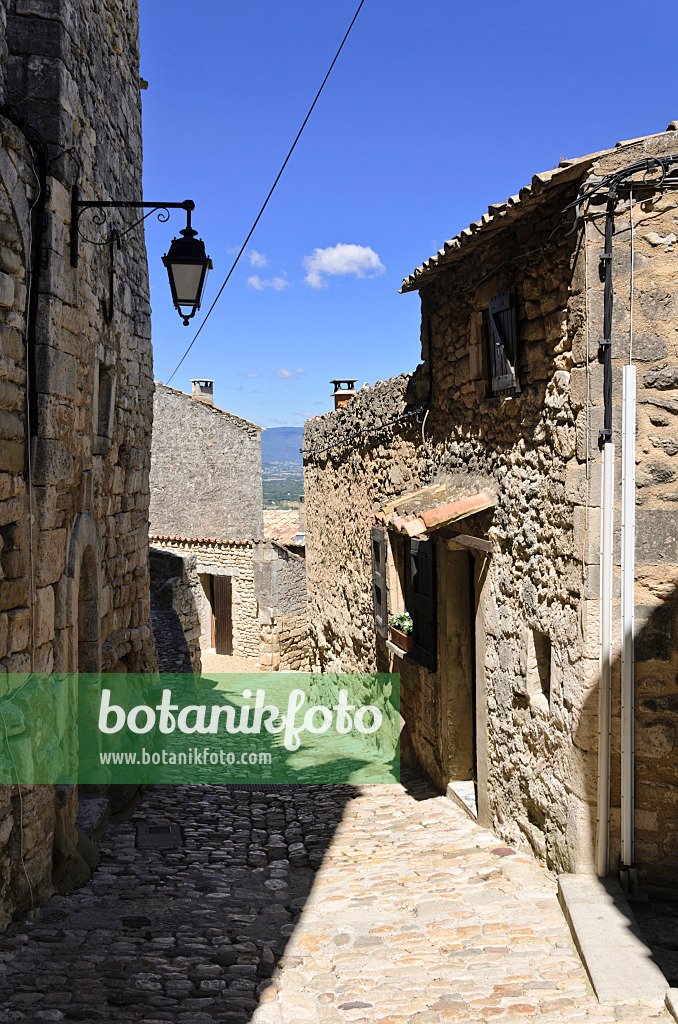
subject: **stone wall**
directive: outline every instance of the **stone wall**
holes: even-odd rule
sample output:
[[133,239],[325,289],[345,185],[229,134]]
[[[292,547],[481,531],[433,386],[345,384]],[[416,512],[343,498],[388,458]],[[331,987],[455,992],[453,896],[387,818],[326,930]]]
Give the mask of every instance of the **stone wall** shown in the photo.
[[[198,609],[202,593],[195,554],[183,555],[151,547],[149,552],[152,616],[155,639],[158,648],[158,631],[163,629],[169,612],[179,620],[192,673],[200,675],[201,671],[201,626]],[[170,643],[162,646],[169,653]],[[163,663],[158,666],[163,672]]]
[[[602,330],[602,284],[598,275],[605,203],[588,206],[584,230],[551,232],[560,210],[574,198],[580,185],[649,153],[678,151],[673,131],[564,167],[560,176],[547,174],[465,233],[458,251],[447,245],[439,270],[421,275],[423,365],[414,373],[360,391],[344,409],[307,423],[304,434],[307,568],[313,663],[327,670],[401,670],[404,757],[420,764],[441,788],[454,778],[476,776],[480,817],[510,843],[526,842],[558,870],[591,870],[596,806],[600,456],[597,442],[602,420],[602,378],[597,356]],[[677,203],[671,194],[643,206],[635,204],[634,358],[639,366],[637,637],[637,862],[647,877],[677,880],[678,834],[674,829],[678,644],[675,622],[677,568],[673,420],[678,411],[677,288],[674,247]],[[436,536],[439,665],[434,673],[395,653],[375,631],[371,593],[370,531],[376,510],[399,495],[438,480],[466,483],[472,492],[483,480],[496,496],[496,509],[463,521],[464,532],[492,541],[492,557],[450,551],[441,532]],[[513,286],[517,289],[520,395],[488,398],[488,353],[484,315],[491,297]],[[614,244],[614,425],[619,446],[621,364],[628,359],[630,242],[628,200],[618,206]],[[619,663],[614,671],[611,852],[610,869],[616,871],[619,848]],[[402,610],[403,538],[391,533],[388,564],[389,612]],[[379,427],[405,413],[408,418],[379,432]],[[475,672],[459,673],[464,663],[475,664]],[[412,414],[428,405],[427,419]]]
[[184,540],[169,541],[150,535],[153,545],[167,551],[195,555],[197,571],[201,585],[197,600],[197,606],[201,631],[200,645],[203,650],[212,648],[211,606],[209,600],[209,575],[224,575],[232,578],[233,653],[239,657],[259,658],[259,628],[257,616],[257,602],[254,589],[253,545],[242,542],[216,541],[212,543]]
[[260,427],[158,382],[154,399],[155,426],[152,449],[150,533],[197,538],[201,537],[234,540],[254,540],[263,537],[263,511]]
[[[5,673],[86,670],[155,670],[156,663],[150,620],[147,534],[152,385],[147,266],[142,226],[127,234],[116,259],[114,307],[109,323],[102,303],[108,299],[108,248],[80,239],[80,268],[70,266],[69,236],[71,189],[77,179],[83,198],[141,197],[141,128],[137,8],[133,0],[116,0],[104,6],[91,0],[0,0],[1,46],[7,48],[0,75],[0,100],[17,123],[1,118],[0,183],[0,538],[2,542],[2,578],[0,582],[0,691],[5,698],[18,681]],[[0,852],[5,897],[0,902],[0,924],[50,894],[52,862],[60,868],[60,887],[75,854],[75,796],[44,789],[26,791],[23,801],[24,866],[19,855],[17,803],[13,792],[3,792]],[[105,231],[84,214],[81,224],[84,237],[102,241]],[[27,325],[29,269],[33,263],[36,306]],[[39,156],[42,149],[50,159],[43,182]],[[38,190],[46,201],[44,215],[36,202]]]
[[309,666],[308,643],[308,622],[305,557],[300,550],[293,551],[279,541],[257,545],[255,552],[255,589],[260,627],[260,666],[266,670],[307,670]]

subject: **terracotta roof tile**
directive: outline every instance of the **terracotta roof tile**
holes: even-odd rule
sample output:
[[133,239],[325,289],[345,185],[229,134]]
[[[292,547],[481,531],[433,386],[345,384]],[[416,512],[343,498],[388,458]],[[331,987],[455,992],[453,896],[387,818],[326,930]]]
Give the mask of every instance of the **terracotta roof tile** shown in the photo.
[[490,488],[478,489],[477,482],[464,484],[456,483],[444,483],[432,484],[413,492],[405,494],[384,506],[375,513],[377,519],[386,526],[409,536],[417,536],[440,527],[446,526],[492,507],[496,504],[496,500]]
[[149,541],[152,543],[171,543],[216,545],[227,546],[250,546],[255,542],[252,540],[240,540],[213,538],[197,537],[184,537],[175,535],[159,534],[149,534]]
[[288,509],[286,510],[264,510],[263,515],[265,540],[278,540],[284,543],[289,543],[299,532],[299,509]]

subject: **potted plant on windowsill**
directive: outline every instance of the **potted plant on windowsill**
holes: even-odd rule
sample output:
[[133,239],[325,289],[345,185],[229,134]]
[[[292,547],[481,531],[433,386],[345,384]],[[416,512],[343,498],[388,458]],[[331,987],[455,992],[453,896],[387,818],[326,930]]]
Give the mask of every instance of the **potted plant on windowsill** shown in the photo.
[[414,645],[413,626],[413,622],[411,617],[408,612],[404,612],[389,618],[389,640],[405,652],[410,653],[413,649]]

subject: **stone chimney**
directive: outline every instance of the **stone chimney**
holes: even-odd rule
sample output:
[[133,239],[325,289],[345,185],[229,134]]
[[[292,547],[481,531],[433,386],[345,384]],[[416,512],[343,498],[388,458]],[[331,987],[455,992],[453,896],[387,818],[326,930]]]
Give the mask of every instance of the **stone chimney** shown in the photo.
[[206,404],[213,405],[213,390],[214,380],[192,380],[192,397],[204,402]]
[[334,386],[333,396],[335,405],[334,406],[335,410],[340,408],[346,404],[355,394],[355,385],[358,379],[348,378],[333,379],[329,382]]

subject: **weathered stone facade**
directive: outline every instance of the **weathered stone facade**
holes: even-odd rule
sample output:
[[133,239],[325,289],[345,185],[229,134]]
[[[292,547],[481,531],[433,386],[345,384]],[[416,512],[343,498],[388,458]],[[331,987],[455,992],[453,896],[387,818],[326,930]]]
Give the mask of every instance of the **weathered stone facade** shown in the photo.
[[308,649],[308,620],[304,546],[292,550],[279,542],[273,540],[268,544],[258,545],[255,554],[255,586],[257,597],[260,628],[260,664],[263,669],[304,671],[309,668]]
[[154,429],[152,447],[150,533],[157,535],[165,534],[194,538],[203,537],[239,541],[260,539],[263,535],[263,514],[261,448],[261,427],[157,381],[154,399]]
[[[603,314],[603,286],[599,274],[606,197],[584,204],[573,230],[574,209],[555,232],[558,215],[583,186],[646,155],[678,153],[678,136],[671,130],[540,174],[520,195],[496,206],[406,281],[403,290],[421,290],[423,365],[414,373],[359,391],[345,408],[307,423],[304,437],[308,583],[314,661],[322,668],[399,670],[402,678],[403,756],[422,765],[440,788],[455,779],[476,777],[479,817],[510,842],[526,841],[559,870],[592,870],[596,807],[599,611],[600,456],[597,431],[603,426],[602,368],[597,361]],[[676,594],[678,566],[674,438],[678,413],[678,280],[675,194],[639,191],[634,202],[633,361],[638,363],[636,639],[636,859],[641,872],[657,885],[678,882],[677,749],[675,743],[678,653]],[[406,493],[438,481],[471,493],[487,489],[496,506],[459,523],[456,530],[431,530],[437,571],[437,665],[433,672],[398,652],[376,632],[371,587],[371,528],[378,525],[374,512]],[[620,452],[621,366],[628,361],[631,314],[629,191],[617,203],[613,244],[613,438]],[[491,298],[516,288],[520,394],[489,395],[487,312]],[[616,870],[619,856],[619,660],[613,671],[611,870]],[[389,613],[403,610],[404,535],[390,528],[386,571]],[[453,536],[461,532],[492,542],[492,554],[455,545]],[[619,577],[619,511],[615,574]]]
[[[152,388],[148,279],[142,226],[126,235],[117,258],[112,317],[106,320],[103,299],[108,297],[109,246],[101,245],[106,231],[83,216],[79,269],[70,266],[71,190],[77,179],[83,199],[141,198],[141,124],[137,6],[134,0],[116,0],[104,6],[89,0],[1,0],[0,9],[0,100],[7,105],[0,121],[0,315],[0,536],[3,544],[0,589],[0,694],[5,702],[18,681],[7,673],[156,669],[150,618],[147,530]],[[53,861],[62,887],[79,853],[73,820],[78,805],[74,791],[41,787],[23,792],[23,810],[13,789],[0,792],[0,924],[50,895]],[[19,829],[23,832],[23,862],[20,854]]]
[[[308,666],[306,595],[303,544],[290,551],[283,545],[263,541],[264,533],[260,427],[211,405],[212,382],[195,382],[192,396],[157,382],[154,403],[154,431],[151,482],[151,540],[159,548],[194,552],[201,586],[197,601],[202,649],[254,659],[262,669],[304,668]],[[223,599],[216,594],[222,581],[216,577],[228,577],[229,586]],[[220,623],[226,602],[228,625],[222,633]]]
[[201,649],[206,650],[213,648],[212,608],[209,599],[209,578],[218,575],[231,578],[232,597],[233,653],[241,657],[259,658],[259,632],[257,616],[257,602],[254,590],[254,543],[221,540],[210,541],[185,538],[168,539],[151,534],[151,543],[158,549],[194,555],[196,562],[196,569],[201,585],[196,602],[201,631],[200,642]]

